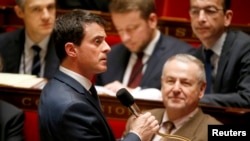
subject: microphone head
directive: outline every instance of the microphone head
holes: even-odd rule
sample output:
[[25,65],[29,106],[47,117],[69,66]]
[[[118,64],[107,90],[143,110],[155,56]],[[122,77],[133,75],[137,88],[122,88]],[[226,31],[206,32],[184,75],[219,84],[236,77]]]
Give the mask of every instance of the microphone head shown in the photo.
[[116,94],[116,96],[119,100],[124,106],[129,107],[134,104],[134,99],[132,95],[124,88],[121,88]]

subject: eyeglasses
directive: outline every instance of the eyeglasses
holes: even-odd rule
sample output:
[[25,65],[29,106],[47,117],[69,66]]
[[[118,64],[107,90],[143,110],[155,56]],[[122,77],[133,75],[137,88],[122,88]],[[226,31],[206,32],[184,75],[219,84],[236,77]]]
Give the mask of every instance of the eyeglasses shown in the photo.
[[190,16],[193,17],[198,17],[200,13],[200,11],[204,11],[204,14],[207,16],[213,16],[217,14],[220,10],[224,10],[222,7],[221,9],[213,6],[209,6],[207,7],[201,8],[195,7],[191,7],[189,11]]

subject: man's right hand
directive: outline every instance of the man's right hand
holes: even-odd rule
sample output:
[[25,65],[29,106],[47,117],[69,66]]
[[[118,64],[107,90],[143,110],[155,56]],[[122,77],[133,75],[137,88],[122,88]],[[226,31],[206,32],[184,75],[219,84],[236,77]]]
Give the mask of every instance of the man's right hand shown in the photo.
[[150,114],[152,113],[147,112],[143,114],[141,114],[136,118],[137,117],[132,117],[131,122],[131,126],[130,132],[132,132],[136,133],[140,137],[142,141],[145,141],[151,139],[154,133],[155,134],[159,129],[159,124],[155,117]]

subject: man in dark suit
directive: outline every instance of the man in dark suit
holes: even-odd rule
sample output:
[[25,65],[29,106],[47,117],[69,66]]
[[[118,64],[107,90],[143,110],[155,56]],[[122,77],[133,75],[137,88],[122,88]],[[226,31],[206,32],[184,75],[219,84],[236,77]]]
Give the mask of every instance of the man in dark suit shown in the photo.
[[24,133],[23,127],[24,129],[24,112],[11,104],[8,103],[4,101],[0,100],[0,141],[24,141],[24,136],[23,131]]
[[[112,0],[109,6],[112,20],[122,41],[122,43],[116,45],[111,48],[111,51],[108,55],[108,70],[105,72],[97,76],[96,83],[98,85],[104,86],[109,89],[115,92],[121,88],[125,87],[129,90],[137,90],[149,88],[155,88],[159,90],[161,86],[160,79],[163,63],[170,57],[175,54],[180,53],[187,53],[194,54],[195,49],[187,43],[173,37],[163,35],[157,28],[157,16],[155,10],[155,5],[154,0],[137,0],[133,1],[121,0]],[[138,52],[144,54],[142,59],[143,67],[141,68],[142,72],[142,77],[140,81],[136,87],[130,87],[129,81],[132,71],[133,64],[135,64]]]
[[[159,132],[164,134],[165,133],[172,135],[177,135],[183,137],[192,141],[207,141],[208,137],[208,125],[221,125],[222,123],[217,120],[213,117],[205,113],[200,109],[198,105],[199,101],[203,96],[205,91],[206,85],[206,80],[204,66],[202,62],[198,59],[188,54],[178,54],[171,57],[166,61],[162,71],[161,82],[162,86],[161,90],[163,102],[165,108],[160,108],[149,110],[156,118],[160,124],[160,128]],[[157,134],[152,136],[150,140],[153,141],[172,141],[171,136],[163,138]],[[167,133],[167,127],[165,126],[167,122],[169,123],[173,123],[172,129]],[[126,125],[126,129],[123,135],[126,135],[128,130],[130,126],[130,119]],[[173,140],[176,141],[176,139]]]
[[24,21],[24,28],[18,29],[12,32],[4,33],[0,35],[0,54],[2,55],[3,65],[3,72],[13,73],[32,74],[32,70],[33,56],[35,54],[31,47],[34,45],[36,45],[40,47],[39,57],[40,65],[38,73],[38,77],[52,78],[55,72],[58,68],[59,62],[54,50],[54,44],[50,35],[54,25],[56,10],[56,5],[55,0],[45,0],[47,1],[39,0],[28,0],[30,1],[22,0],[16,0],[17,4],[14,8],[17,15],[20,18]]
[[[46,85],[42,92],[38,109],[39,115],[39,124],[41,141],[69,141],[84,140],[93,141],[115,141],[115,139],[111,129],[102,111],[98,95],[93,84],[91,82],[96,74],[107,70],[107,53],[110,52],[110,48],[105,40],[106,36],[105,29],[105,21],[100,17],[91,13],[81,10],[74,10],[59,17],[56,22],[54,33],[56,47],[56,51],[61,63],[59,70],[51,80]],[[137,141],[144,140],[157,131],[159,127],[158,123],[150,113],[146,113],[133,120],[133,125],[129,134],[124,139],[124,141]]]
[[194,33],[200,40],[202,44],[200,48],[199,47],[200,54],[203,54],[205,59],[204,51],[209,52],[208,50],[213,53],[212,57],[207,60],[212,62],[211,63],[213,67],[212,72],[208,74],[208,78],[212,78],[210,91],[201,99],[201,103],[203,103],[220,106],[233,107],[241,107],[250,108],[250,41],[250,36],[240,31],[234,31],[229,29],[233,13],[230,9],[231,0],[207,0],[205,2],[198,0],[190,0],[190,9],[189,13],[191,18],[191,25]]

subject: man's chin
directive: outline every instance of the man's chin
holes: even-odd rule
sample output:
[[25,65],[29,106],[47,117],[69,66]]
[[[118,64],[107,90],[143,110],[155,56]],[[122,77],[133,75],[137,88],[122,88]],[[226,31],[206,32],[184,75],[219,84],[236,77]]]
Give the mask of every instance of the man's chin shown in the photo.
[[181,109],[185,106],[181,103],[169,103],[167,107],[173,109]]

